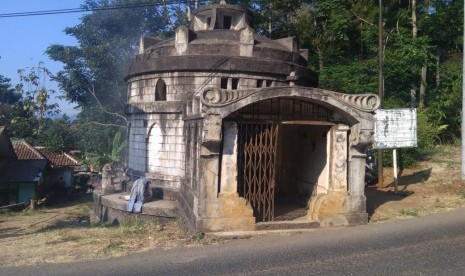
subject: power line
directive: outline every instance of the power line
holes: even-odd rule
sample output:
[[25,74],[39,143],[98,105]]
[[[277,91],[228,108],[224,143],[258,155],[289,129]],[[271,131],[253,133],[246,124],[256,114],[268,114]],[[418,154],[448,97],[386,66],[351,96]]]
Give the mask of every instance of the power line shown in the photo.
[[76,8],[61,9],[51,10],[38,11],[26,12],[21,12],[0,14],[0,18],[6,18],[19,17],[32,16],[51,15],[73,13],[78,13],[99,11],[112,10],[122,9],[141,8],[158,6],[162,5],[179,4],[186,2],[182,0],[163,0],[165,1],[154,3],[148,3],[132,4],[120,5],[106,6],[91,8],[84,8],[86,7]]

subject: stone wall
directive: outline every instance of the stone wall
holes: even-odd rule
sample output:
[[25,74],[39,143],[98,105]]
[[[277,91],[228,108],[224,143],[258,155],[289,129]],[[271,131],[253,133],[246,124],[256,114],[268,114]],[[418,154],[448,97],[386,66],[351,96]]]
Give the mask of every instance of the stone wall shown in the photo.
[[[161,79],[166,83],[166,101],[180,101],[184,100],[191,101],[193,96],[198,96],[206,88],[210,86],[220,88],[222,79],[228,79],[227,89],[233,89],[233,78],[239,81],[236,89],[251,89],[259,87],[276,86],[281,86],[286,85],[286,79],[279,79],[269,76],[264,76],[244,74],[231,74],[203,72],[194,73],[188,72],[180,72],[174,73],[150,74],[133,78],[128,81],[128,103],[141,103],[154,102],[157,82]],[[180,107],[179,111],[183,110]]]
[[131,117],[131,127],[129,137],[128,167],[140,174],[160,181],[157,184],[174,188],[179,188],[179,180],[184,174],[184,150],[183,121],[179,119],[180,114],[133,114]]

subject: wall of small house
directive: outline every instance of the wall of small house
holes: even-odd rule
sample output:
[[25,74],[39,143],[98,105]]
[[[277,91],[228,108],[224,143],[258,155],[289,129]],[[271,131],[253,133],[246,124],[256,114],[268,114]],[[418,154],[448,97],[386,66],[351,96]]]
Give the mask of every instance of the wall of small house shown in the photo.
[[68,167],[60,167],[52,169],[50,178],[49,179],[49,185],[53,185],[60,182],[60,178],[62,178],[65,183],[65,187],[71,187],[73,183],[73,169]]
[[31,198],[33,198],[36,192],[36,184],[34,183],[19,183],[18,186],[18,202],[21,203],[25,202],[29,202]]

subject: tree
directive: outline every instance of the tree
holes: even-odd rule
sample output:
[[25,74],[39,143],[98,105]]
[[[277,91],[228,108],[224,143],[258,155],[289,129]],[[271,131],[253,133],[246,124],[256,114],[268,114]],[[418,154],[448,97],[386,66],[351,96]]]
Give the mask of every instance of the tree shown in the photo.
[[19,102],[21,98],[21,94],[17,93],[15,89],[12,86],[9,79],[1,75],[0,76],[0,125],[9,125],[12,123],[12,119],[16,116],[19,110],[18,106],[18,102]]
[[349,12],[350,8],[350,2],[342,0],[315,0],[309,5],[303,5],[299,11],[296,19],[296,26],[299,33],[302,44],[307,46],[318,55],[318,71],[322,71],[325,65],[325,61],[331,58],[342,50],[349,40],[348,34],[352,24]]
[[68,152],[76,147],[75,142],[75,132],[76,132],[71,123],[68,116],[64,115],[63,114],[62,118],[55,119],[47,118],[44,123],[44,126],[40,135],[37,140],[37,144],[44,147],[53,152]]
[[46,82],[53,78],[51,72],[45,67],[43,62],[40,62],[38,66],[25,68],[26,69],[19,69],[18,72],[21,82],[16,86],[16,90],[22,94],[22,107],[31,118],[34,123],[33,126],[33,135],[39,135],[44,125],[43,122],[46,116],[56,115],[59,111],[58,104],[54,103],[50,103],[50,96],[54,94],[55,91],[46,87]]
[[[122,131],[124,138],[127,124],[124,115],[124,108],[126,101],[126,85],[124,79],[129,65],[138,51],[139,38],[143,35],[147,35],[165,37],[173,34],[173,29],[179,24],[186,21],[186,14],[181,12],[181,5],[161,5],[159,0],[87,0],[82,7],[92,9],[102,7],[138,4],[153,4],[153,6],[135,7],[124,9],[99,10],[83,16],[79,25],[64,29],[67,34],[73,36],[77,39],[79,46],[50,45],[46,52],[50,58],[64,63],[64,69],[58,73],[54,79],[59,83],[59,87],[64,91],[66,99],[77,104],[82,110],[76,121],[78,129],[77,136],[79,140],[78,144],[82,151],[101,155],[110,155],[112,140],[118,131]],[[183,20],[175,20],[177,15]]]
[[[105,108],[113,112],[122,112],[126,99],[126,86],[124,80],[128,67],[137,52],[139,39],[143,35],[163,35],[171,30],[165,23],[162,7],[156,6],[152,7],[140,7],[136,8],[95,11],[82,17],[80,25],[64,29],[67,35],[75,36],[80,46],[51,45],[46,52],[52,59],[64,63],[64,70],[57,74],[56,79],[69,100],[77,104],[84,110],[88,107],[96,106],[95,97],[104,103]],[[91,9],[108,6],[133,4],[137,1],[126,0],[87,0],[83,7]],[[136,3],[159,3],[159,1],[147,0]],[[91,92],[95,92],[95,96]]]
[[0,75],[0,104],[6,104],[11,105],[17,103],[21,98],[21,94],[16,91],[12,86],[11,81],[10,79]]

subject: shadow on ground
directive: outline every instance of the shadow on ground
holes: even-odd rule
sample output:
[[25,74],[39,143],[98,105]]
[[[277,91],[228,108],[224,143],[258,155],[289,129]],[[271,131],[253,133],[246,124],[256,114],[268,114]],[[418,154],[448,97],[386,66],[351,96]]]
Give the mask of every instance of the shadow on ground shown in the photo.
[[395,201],[399,201],[413,194],[413,192],[407,190],[408,186],[411,185],[422,184],[430,178],[432,170],[431,168],[416,172],[409,175],[402,175],[401,171],[398,181],[398,194],[394,193],[393,189],[394,185],[394,181],[392,181],[383,188],[379,189],[375,186],[370,186],[366,187],[365,192],[367,199],[367,212],[370,219],[375,212],[377,208],[388,202]]
[[15,237],[23,235],[21,232],[21,229],[17,227],[9,227],[7,228],[3,228],[0,233],[0,239],[8,238],[11,237]]
[[[2,215],[6,216],[0,221],[0,239],[4,239],[12,237],[16,237],[37,233],[44,232],[55,229],[72,228],[80,228],[90,226],[89,213],[86,208],[72,208],[75,206],[91,203],[93,199],[91,195],[86,194],[75,200],[65,200],[58,202],[51,206],[41,206],[34,210],[28,208],[21,211],[10,211]],[[11,217],[8,219],[5,217]]]
[[[432,167],[424,170],[413,173],[409,175],[403,175],[402,169],[399,173],[398,178],[398,184],[401,185],[404,190],[410,185],[417,184],[421,184],[427,181],[428,181],[431,176],[432,171]],[[385,187],[394,187],[394,181],[392,181]]]
[[367,199],[366,203],[367,207],[367,212],[370,220],[377,208],[381,206],[387,202],[395,201],[399,201],[412,194],[413,193],[407,193],[403,192],[396,194],[392,191],[381,190],[374,186],[372,187],[366,187],[365,194]]

